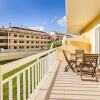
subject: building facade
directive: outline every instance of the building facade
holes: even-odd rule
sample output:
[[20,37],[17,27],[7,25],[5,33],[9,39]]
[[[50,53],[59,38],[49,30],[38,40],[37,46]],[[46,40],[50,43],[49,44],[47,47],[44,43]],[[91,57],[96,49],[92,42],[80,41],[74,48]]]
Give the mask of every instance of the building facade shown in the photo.
[[54,31],[54,32],[49,33],[51,34],[51,36],[52,40],[59,41],[57,42],[62,43],[63,39],[63,37],[70,38],[71,38],[71,35],[64,34],[59,32]]
[[13,49],[17,50],[24,49],[44,49],[50,41],[51,41],[50,36],[48,33],[41,31],[40,31],[29,29],[17,27],[10,27],[8,28],[0,28],[0,49]]

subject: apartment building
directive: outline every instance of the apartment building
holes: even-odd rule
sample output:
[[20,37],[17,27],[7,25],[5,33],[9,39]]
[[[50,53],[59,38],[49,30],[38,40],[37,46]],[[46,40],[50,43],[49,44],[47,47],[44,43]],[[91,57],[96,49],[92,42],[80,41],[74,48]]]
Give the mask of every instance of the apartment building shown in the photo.
[[4,28],[0,28],[0,49],[13,49],[17,50],[24,49],[33,49],[31,50],[36,49],[36,50],[39,49],[43,49],[47,46],[48,42],[52,41],[50,39],[50,35],[48,33],[41,31],[29,29],[17,27],[12,27],[6,28],[2,27]]
[[65,34],[58,32],[54,31],[50,33],[51,35],[52,40],[59,41],[57,42],[62,43],[63,37],[69,38],[73,37],[71,35]]

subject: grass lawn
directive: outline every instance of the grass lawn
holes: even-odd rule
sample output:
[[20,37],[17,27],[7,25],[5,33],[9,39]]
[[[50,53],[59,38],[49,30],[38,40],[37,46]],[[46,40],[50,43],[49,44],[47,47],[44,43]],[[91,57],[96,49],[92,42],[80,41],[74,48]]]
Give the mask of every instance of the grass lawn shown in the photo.
[[11,62],[14,61],[19,60],[17,59],[12,59],[14,60],[10,60],[0,61],[0,65],[3,65]]

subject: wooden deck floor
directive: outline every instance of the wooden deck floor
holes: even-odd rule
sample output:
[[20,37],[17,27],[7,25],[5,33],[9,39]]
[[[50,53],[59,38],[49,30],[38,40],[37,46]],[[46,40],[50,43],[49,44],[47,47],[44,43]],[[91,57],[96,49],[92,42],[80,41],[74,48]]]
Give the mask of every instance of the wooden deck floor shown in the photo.
[[49,99],[50,100],[100,100],[100,80],[99,78],[99,82],[85,81],[81,81],[81,80],[80,76],[77,76],[77,74],[71,71],[67,72],[64,72],[64,67],[66,66],[66,62],[62,62],[58,73],[56,79],[54,83],[54,85],[51,91],[51,93]]

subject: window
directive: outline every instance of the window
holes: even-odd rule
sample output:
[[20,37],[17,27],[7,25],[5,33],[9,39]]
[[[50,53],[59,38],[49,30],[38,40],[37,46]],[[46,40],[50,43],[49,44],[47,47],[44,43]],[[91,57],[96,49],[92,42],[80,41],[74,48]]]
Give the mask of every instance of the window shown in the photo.
[[26,37],[29,38],[29,36]]
[[29,41],[26,42],[29,43]]
[[24,41],[21,42],[24,43]]
[[17,43],[17,41],[14,41],[14,43]]
[[15,49],[17,49],[16,45],[14,48]]
[[31,43],[34,43],[32,40]]
[[30,37],[33,38],[33,36]]
[[36,46],[36,48],[39,48],[39,46]]
[[3,35],[0,31],[0,36],[4,36]]
[[39,39],[39,37],[36,37],[36,39]]
[[50,37],[47,38],[50,39]]
[[26,47],[29,48],[29,46]]
[[2,41],[4,40],[0,40],[0,43],[4,42]]
[[33,46],[30,48],[35,48]]
[[17,35],[14,35],[14,37],[17,37]]
[[36,43],[39,43],[39,41],[36,41]]
[[7,47],[4,47],[4,49],[7,49]]
[[21,35],[18,36],[21,37]]

